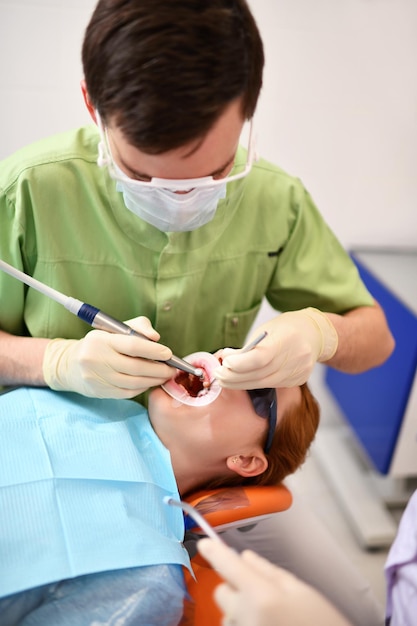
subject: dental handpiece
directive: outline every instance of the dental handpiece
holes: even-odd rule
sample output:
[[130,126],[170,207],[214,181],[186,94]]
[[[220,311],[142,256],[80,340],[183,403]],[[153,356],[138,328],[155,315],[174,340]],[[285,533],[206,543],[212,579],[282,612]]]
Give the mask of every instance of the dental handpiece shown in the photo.
[[[74,314],[94,328],[117,334],[132,335],[151,341],[148,337],[136,331],[126,324],[110,316],[92,305],[80,301],[76,299],[65,295],[15,268],[4,261],[0,259],[0,269],[62,305],[70,312]],[[171,366],[201,378],[203,375],[203,370],[194,366],[182,359],[173,355],[171,358],[163,362]]]
[[[151,341],[148,337],[136,331],[128,325],[114,318],[93,306],[88,304],[76,301],[82,305],[76,313],[82,320],[88,323],[94,328],[117,334],[121,334],[137,336]],[[194,366],[180,358],[173,355],[172,357],[164,362],[169,365],[176,368],[199,377],[203,376],[203,370]]]

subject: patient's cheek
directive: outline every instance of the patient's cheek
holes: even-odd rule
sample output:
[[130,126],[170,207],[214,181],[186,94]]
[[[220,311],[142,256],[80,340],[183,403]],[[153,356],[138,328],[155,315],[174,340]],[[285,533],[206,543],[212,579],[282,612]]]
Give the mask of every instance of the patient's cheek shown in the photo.
[[193,375],[179,370],[175,377],[163,384],[162,388],[171,396],[184,404],[198,406],[208,405],[216,399],[221,391],[221,387],[214,378],[214,371],[218,367],[219,363],[218,359],[209,353],[203,352],[199,352],[186,356],[184,360],[203,370],[204,378],[203,380]]

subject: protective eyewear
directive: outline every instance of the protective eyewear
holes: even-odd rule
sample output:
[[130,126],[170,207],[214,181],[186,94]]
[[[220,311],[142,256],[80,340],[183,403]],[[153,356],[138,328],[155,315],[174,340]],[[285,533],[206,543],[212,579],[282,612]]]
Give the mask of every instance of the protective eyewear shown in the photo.
[[107,131],[103,126],[100,116],[96,110],[96,115],[97,123],[101,138],[101,141],[98,148],[99,152],[98,164],[101,166],[107,165],[111,176],[117,181],[124,182],[128,182],[132,187],[143,188],[155,187],[165,189],[171,191],[177,191],[188,192],[194,189],[208,187],[215,187],[244,178],[249,173],[256,158],[255,141],[255,134],[253,128],[253,120],[251,119],[249,125],[249,133],[246,164],[243,166],[235,162],[229,175],[222,178],[216,179],[211,176],[187,179],[167,179],[154,177],[148,181],[142,181],[130,178],[116,166],[112,156],[108,139]]
[[258,389],[248,390],[248,393],[255,411],[257,415],[268,420],[268,431],[265,445],[264,446],[264,452],[269,454],[274,436],[277,420],[277,397],[275,388],[265,388],[263,389]]

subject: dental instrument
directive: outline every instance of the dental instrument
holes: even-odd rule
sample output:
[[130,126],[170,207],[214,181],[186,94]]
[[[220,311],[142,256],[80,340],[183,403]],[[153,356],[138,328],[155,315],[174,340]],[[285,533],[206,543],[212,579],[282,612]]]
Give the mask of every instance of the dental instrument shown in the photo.
[[267,335],[267,331],[263,331],[261,334],[256,337],[253,341],[246,345],[242,347],[242,349],[238,352],[243,353],[247,352],[251,350],[263,340]]
[[214,530],[212,527],[196,509],[191,505],[181,500],[177,500],[169,496],[165,496],[163,499],[164,503],[173,506],[183,509],[200,527],[207,535],[209,537],[218,542],[224,544],[223,540],[220,537]]
[[[267,331],[263,331],[261,334],[256,337],[253,341],[242,347],[239,351],[239,353],[245,353],[251,350],[257,346],[267,335]],[[209,383],[208,387],[207,385],[207,390],[211,388],[212,385],[216,380],[215,376]]]
[[[62,305],[70,312],[74,314],[94,328],[117,334],[132,335],[151,341],[148,337],[136,331],[126,324],[110,316],[92,305],[80,301],[74,298],[67,296],[19,270],[0,259],[0,269],[10,275]],[[203,370],[194,366],[182,359],[173,355],[172,357],[164,362],[171,366],[201,378],[203,375]]]

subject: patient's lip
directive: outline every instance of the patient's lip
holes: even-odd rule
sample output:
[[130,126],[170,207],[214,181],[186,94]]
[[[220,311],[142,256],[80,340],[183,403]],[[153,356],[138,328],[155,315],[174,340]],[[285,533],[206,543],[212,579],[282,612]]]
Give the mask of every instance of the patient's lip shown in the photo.
[[204,379],[203,381],[192,374],[188,374],[178,370],[176,376],[163,384],[162,387],[170,396],[184,404],[195,406],[203,406],[212,403],[219,395],[221,391],[221,387],[217,381],[213,379],[215,370],[219,365],[218,359],[211,354],[206,352],[196,352],[183,358],[196,367],[200,367],[203,371]]

